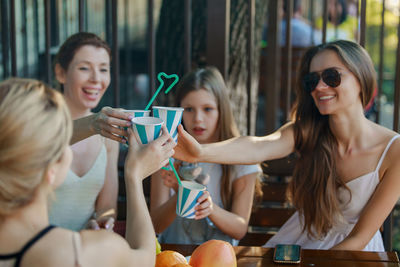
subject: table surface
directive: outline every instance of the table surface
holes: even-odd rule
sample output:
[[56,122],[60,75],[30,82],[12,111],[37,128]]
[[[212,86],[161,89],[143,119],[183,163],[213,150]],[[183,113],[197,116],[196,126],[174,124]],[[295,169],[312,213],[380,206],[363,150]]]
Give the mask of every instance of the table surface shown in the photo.
[[[244,267],[279,266],[331,266],[377,266],[400,266],[398,257],[396,252],[374,252],[352,251],[322,250],[317,250],[303,249],[301,253],[301,264],[280,264],[274,263],[272,259],[273,255],[273,248],[252,247],[240,246],[234,247],[237,258],[237,267]],[[163,250],[174,250],[186,256],[192,255],[193,250],[198,246],[192,245],[161,244]]]

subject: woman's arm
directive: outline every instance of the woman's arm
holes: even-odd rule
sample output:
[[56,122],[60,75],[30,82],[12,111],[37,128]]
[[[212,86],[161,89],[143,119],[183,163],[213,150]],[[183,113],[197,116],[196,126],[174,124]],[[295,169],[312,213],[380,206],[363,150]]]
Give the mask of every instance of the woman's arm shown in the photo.
[[198,199],[201,204],[196,209],[196,219],[202,218],[208,216],[215,226],[223,232],[235,239],[240,240],[247,232],[249,219],[250,217],[253,201],[255,183],[260,173],[252,173],[243,176],[235,180],[232,185],[232,211],[228,211],[212,203],[212,201],[203,201],[204,198],[210,196],[206,194]]
[[263,137],[249,136],[244,136],[232,138],[221,142],[201,145],[180,126],[179,131],[178,144],[176,148],[174,158],[189,162],[210,162],[222,164],[252,164],[259,163],[266,160],[270,160],[284,157],[290,154],[294,149],[293,123],[290,122],[282,127],[272,134]]
[[338,250],[360,250],[364,249],[374,235],[379,229],[393,208],[400,196],[400,141],[396,140],[392,145],[388,152],[382,165],[388,166],[385,171],[378,186],[365,207],[364,208],[357,223],[347,237],[343,241],[332,248]]
[[103,107],[100,112],[78,119],[74,120],[73,133],[70,144],[73,144],[89,137],[96,134],[100,134],[103,136],[121,143],[126,143],[125,137],[127,137],[127,133],[123,127],[129,127],[131,124],[130,120],[133,119],[131,115],[120,110],[114,109],[110,107]]
[[151,180],[150,213],[152,220],[156,233],[162,233],[174,220],[176,216],[176,207],[177,195],[170,196],[170,188],[164,185],[162,175],[168,175],[165,171],[161,170],[152,175]]
[[144,196],[142,183],[143,179],[155,172],[167,163],[169,158],[173,155],[174,151],[173,149],[175,145],[166,128],[163,125],[163,134],[156,140],[145,146],[139,146],[133,134],[131,129],[128,129],[129,135],[129,149],[125,164],[125,178],[127,197],[127,204],[126,239],[129,243],[130,247],[134,249],[134,266],[146,266],[141,263],[151,263],[148,266],[154,266],[155,262],[155,255],[156,249],[155,234]]
[[118,235],[103,230],[97,231],[81,231],[83,251],[82,252],[82,261],[89,263],[90,266],[100,265],[105,266],[138,266],[149,267],[154,266],[155,262],[156,244],[154,230],[144,197],[142,183],[143,179],[159,169],[167,163],[169,158],[174,154],[173,148],[175,144],[169,134],[165,127],[163,127],[163,135],[156,140],[145,146],[139,146],[133,134],[131,129],[128,129],[129,135],[129,149],[125,164],[125,179],[127,199],[126,241]]
[[111,230],[113,226],[114,221],[116,218],[117,207],[118,187],[118,167],[119,145],[117,142],[106,138],[105,143],[107,151],[107,161],[105,179],[103,187],[98,196],[96,202],[95,213],[96,211],[96,220],[99,227]]

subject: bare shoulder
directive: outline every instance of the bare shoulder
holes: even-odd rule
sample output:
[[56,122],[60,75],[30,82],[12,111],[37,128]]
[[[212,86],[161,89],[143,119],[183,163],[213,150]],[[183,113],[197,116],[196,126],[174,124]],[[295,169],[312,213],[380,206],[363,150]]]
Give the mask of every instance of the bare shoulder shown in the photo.
[[392,141],[383,160],[381,169],[386,170],[393,167],[398,166],[400,165],[400,137],[395,138],[400,134],[388,129],[381,126],[380,132],[382,135],[383,144],[382,145],[386,148],[389,144],[390,141]]
[[78,233],[62,228],[55,228],[43,237],[39,242],[29,249],[24,257],[23,266],[57,266],[61,267],[68,266],[74,266],[79,253],[79,259],[83,266],[128,266],[127,263],[132,262],[133,254],[127,242],[120,236],[114,233],[108,232],[104,230],[94,231],[85,230],[79,233],[80,239],[80,248],[78,253],[75,252],[76,247],[72,237]]
[[[80,232],[82,247],[82,262],[91,263],[87,266],[123,266],[122,262],[123,263],[129,262],[129,258],[131,257],[131,249],[125,239],[119,235],[105,230],[100,230],[96,231],[90,230],[84,230]],[[122,264],[117,264],[120,262]]]
[[[393,140],[389,148],[388,149],[385,159],[385,162],[390,165],[393,163],[395,164],[400,163],[400,137],[397,137],[397,138]],[[387,143],[393,138],[399,135],[396,133],[394,131]]]

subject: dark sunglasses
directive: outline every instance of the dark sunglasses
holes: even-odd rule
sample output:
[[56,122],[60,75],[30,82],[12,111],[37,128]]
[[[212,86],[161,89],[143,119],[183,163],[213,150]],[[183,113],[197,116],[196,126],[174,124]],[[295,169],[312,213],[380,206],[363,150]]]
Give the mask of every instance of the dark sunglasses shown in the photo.
[[314,91],[321,78],[325,84],[331,87],[336,87],[340,85],[341,81],[341,76],[339,72],[335,69],[333,68],[330,68],[323,70],[321,74],[317,73],[318,72],[313,72],[306,74],[303,78],[303,85],[307,92],[310,92]]

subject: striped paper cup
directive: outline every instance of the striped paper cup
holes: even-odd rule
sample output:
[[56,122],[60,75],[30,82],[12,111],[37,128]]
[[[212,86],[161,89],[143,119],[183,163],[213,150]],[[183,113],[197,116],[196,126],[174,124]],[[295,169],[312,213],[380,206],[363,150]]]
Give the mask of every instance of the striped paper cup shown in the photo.
[[182,185],[179,185],[178,192],[176,210],[177,215],[186,218],[191,219],[195,219],[195,206],[197,206],[197,200],[203,193],[206,189],[205,186],[195,182],[189,181],[182,181]]
[[147,144],[152,141],[158,138],[161,134],[161,128],[163,124],[164,123],[162,119],[154,117],[137,117],[132,119],[132,125],[133,131],[135,135],[141,144]]
[[153,116],[156,117],[161,118],[165,123],[169,133],[174,140],[176,143],[178,138],[178,133],[177,128],[181,121],[184,108],[174,107],[168,107],[154,106],[153,109]]
[[150,110],[123,110],[123,112],[130,113],[134,118],[137,117],[146,117],[150,116]]

